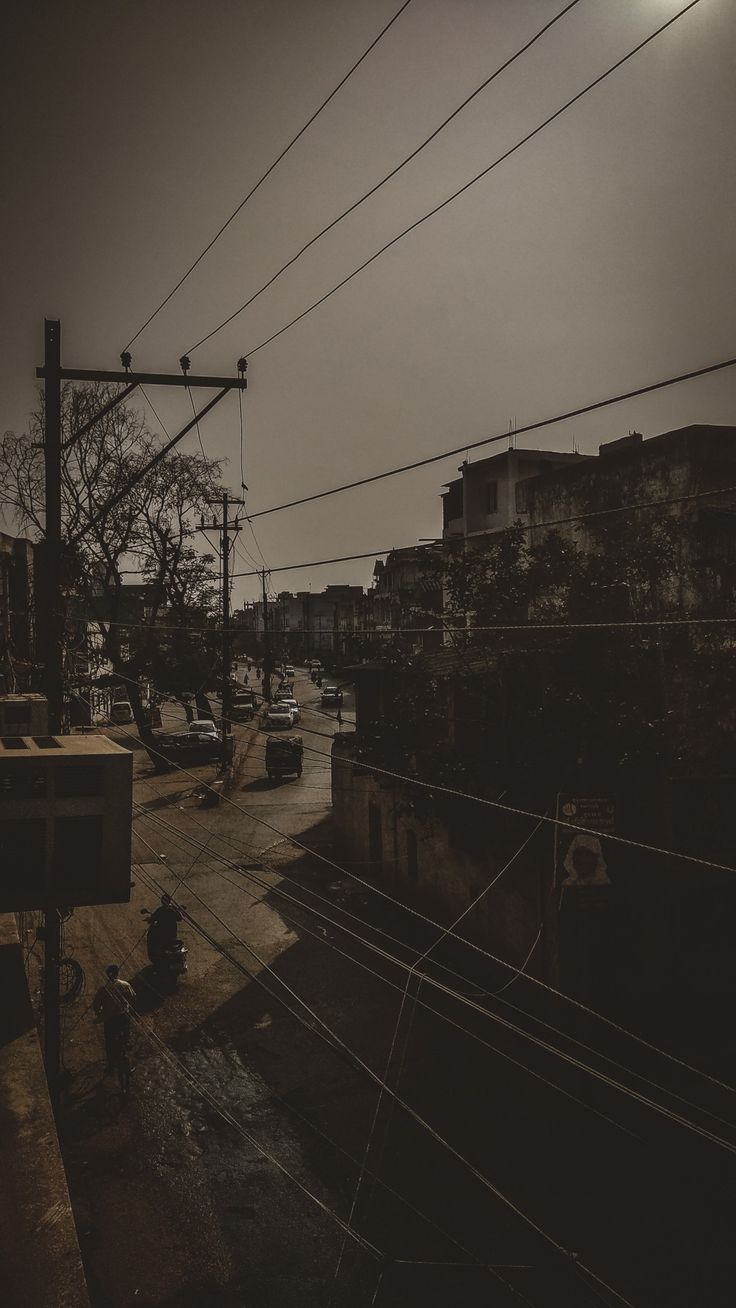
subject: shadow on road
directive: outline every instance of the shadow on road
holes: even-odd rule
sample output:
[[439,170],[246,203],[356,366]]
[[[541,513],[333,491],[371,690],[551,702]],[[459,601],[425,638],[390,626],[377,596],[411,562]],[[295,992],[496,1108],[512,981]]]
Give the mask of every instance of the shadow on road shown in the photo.
[[139,1014],[144,1015],[154,1012],[162,1006],[173,991],[175,985],[156,974],[153,967],[149,964],[138,971],[130,980],[136,995],[136,1007]]
[[261,776],[245,784],[241,787],[241,791],[252,792],[260,792],[272,790],[278,786],[279,782],[275,782],[266,777]]

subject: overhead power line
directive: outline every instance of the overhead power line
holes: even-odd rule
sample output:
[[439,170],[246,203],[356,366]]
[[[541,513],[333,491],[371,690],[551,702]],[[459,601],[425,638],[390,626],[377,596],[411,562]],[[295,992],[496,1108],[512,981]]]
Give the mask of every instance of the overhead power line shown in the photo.
[[[138,817],[159,827],[174,841],[207,853],[212,863],[220,863],[245,877],[264,892],[284,900],[309,916],[315,917],[353,939],[360,947],[376,954],[386,962],[404,971],[410,970],[410,963],[393,955],[339,921],[285,890],[282,885],[264,880],[254,873],[252,866],[239,864],[232,859],[209,850],[206,844],[137,803]],[[735,1124],[635,1070],[507,1000],[499,1000],[502,1004],[600,1060],[706,1116],[732,1129]],[[526,1064],[522,1063],[417,996],[417,1003],[429,1013],[460,1031],[498,1056],[518,1067],[534,1078],[542,1080],[548,1087],[606,1121],[616,1129],[631,1134],[620,1122],[573,1095],[556,1082],[551,1082]],[[299,918],[280,908],[279,912],[285,921],[387,985],[401,993],[401,986],[335,944],[321,927],[313,931]],[[365,928],[416,954],[416,950],[403,941],[341,907],[337,911],[334,903],[315,892],[308,890],[319,902],[353,920]],[[303,894],[305,887],[279,868],[278,874],[261,854],[258,859],[259,867],[287,883],[293,883]],[[214,866],[215,873],[257,903],[257,896],[239,881],[234,881]],[[441,971],[466,984],[472,984],[468,977],[432,960]],[[242,857],[245,852],[243,846],[226,837],[218,836],[218,840],[236,850]],[[494,999],[502,992],[477,989],[475,993],[481,998]],[[448,988],[446,993],[451,994],[462,1004],[469,995]],[[187,818],[207,832],[206,826],[189,813]],[[503,989],[519,977],[519,970],[506,963],[515,973]],[[158,795],[164,793],[150,781],[144,782]],[[533,1039],[521,1028],[513,1027],[515,1031]],[[616,1082],[609,1081],[614,1088],[622,1089]],[[495,1015],[489,1010],[487,1014],[493,1021]],[[639,1037],[623,1031],[637,1041]],[[418,962],[416,957],[412,972]]]
[[[343,1230],[347,1230],[346,1224],[342,1218],[306,1186],[288,1167],[260,1142],[210,1089],[204,1082],[190,1071],[180,1056],[176,1054],[154,1030],[151,1024],[131,1009],[131,1017],[150,1043],[159,1049],[164,1060],[177,1069],[190,1085],[211,1107],[225,1121],[278,1171],[302,1192],[305,1197]],[[381,1252],[364,1237],[350,1229],[349,1234],[361,1248],[376,1258],[382,1258]]]
[[580,0],[571,1],[490,75],[410,153],[401,160],[393,169],[311,238],[256,291],[212,331],[199,340],[187,353],[199,347],[230,323],[249,307],[312,247],[324,236],[375,194],[411,162],[484,90],[515,62],[525,54],[545,33],[578,4]]
[[[382,1084],[381,1077],[319,1015],[294,988],[274,972],[272,968],[243,937],[236,935],[229,924],[219,917],[190,886],[188,892],[193,894],[251,955],[258,963],[261,970],[257,975],[218,947],[240,971],[246,972],[256,984],[285,1009],[313,1035],[335,1051],[344,1054],[352,1066],[361,1069],[377,1086]],[[386,1091],[408,1116],[426,1131],[432,1139],[447,1151],[471,1173],[495,1198],[499,1200],[541,1238],[563,1255],[569,1252],[497,1187],[470,1161],[466,1158],[422,1116],[390,1088],[385,1086]],[[284,999],[263,981],[262,972],[271,976],[286,993],[294,999],[313,1021],[309,1022]],[[360,1236],[341,1219],[337,1219],[344,1230],[349,1229],[354,1239],[375,1255],[378,1251],[364,1237]],[[292,1175],[281,1165],[280,1169],[293,1180]],[[490,1264],[484,1264],[486,1270],[492,1271]],[[149,844],[152,853],[157,853]],[[275,1162],[271,1155],[265,1155]]]
[[[535,987],[547,991],[568,1004],[603,1023],[609,1028],[634,1041],[641,1046],[675,1064],[731,1093],[736,1093],[733,1087],[678,1058],[618,1024],[575,999],[571,996],[555,989],[539,979],[532,976],[527,976],[524,978]],[[381,954],[384,958],[405,968],[407,964],[373,945],[363,937],[345,927],[343,923],[336,921],[332,917],[328,918],[322,913],[300,900],[296,900],[284,892],[280,887],[260,882],[252,874],[251,870],[240,865],[232,864],[238,870],[272,893],[283,896],[299,907],[314,914],[357,939],[363,944]],[[412,954],[416,954],[416,949],[405,941],[391,934],[342,907],[337,907],[332,900],[326,899],[313,889],[305,886],[302,882],[294,881],[294,885],[303,895],[305,891],[312,897],[329,908],[331,913],[337,912],[397,945],[410,950]],[[559,1035],[560,1035],[608,1062],[644,1080],[649,1084],[669,1094],[675,1093],[648,1078],[642,1078],[630,1068],[611,1059],[609,1055],[603,1055],[577,1040],[568,1033],[562,1031],[505,999],[499,1001],[506,1007],[511,1008]],[[416,916],[423,917],[406,905],[379,890],[376,886],[361,880],[348,870],[312,851],[318,859],[326,862],[332,867],[346,876],[357,881],[363,886],[388,899],[395,905]],[[511,971],[515,980],[520,973],[517,968],[468,939],[457,936],[451,929],[450,933],[474,950],[482,954],[498,965]],[[433,963],[444,972],[467,984],[472,984],[468,977],[443,964]],[[227,837],[219,836],[218,839],[235,850],[241,855],[248,852],[243,846]],[[716,1116],[705,1109],[676,1094],[674,1096],[690,1106],[695,1108],[709,1116]],[[447,931],[445,927],[431,919],[424,917],[425,922],[442,932]],[[480,991],[479,996],[495,999],[501,991]],[[290,883],[294,880],[280,867],[277,873],[280,879]],[[204,830],[209,830],[190,811],[188,819]],[[308,746],[309,752],[330,760],[331,755]],[[161,793],[158,787],[149,779],[144,783],[156,793]],[[258,854],[258,861],[268,868],[268,861],[262,854]],[[195,842],[192,837],[186,837],[180,832],[181,837],[193,843],[201,844],[201,842]],[[729,1126],[734,1124],[719,1117],[715,1119]],[[250,730],[263,734],[255,725],[251,723]],[[293,843],[300,844],[281,832],[280,834]],[[469,996],[460,994],[456,997],[463,999]],[[212,857],[227,862],[213,853]],[[305,846],[299,845],[299,847],[310,853]],[[159,817],[155,819],[160,823],[165,821]],[[153,816],[146,812],[146,816]]]
[[[586,95],[610,76],[701,1],[691,0],[684,7],[577,93],[485,168],[435,207],[400,232],[327,292],[278,330],[247,352],[251,356],[277,339],[321,305],[407,235],[414,231],[450,204],[519,150]],[[186,352],[190,353],[218,333],[229,319],[220,324]]]
[[[222,795],[221,799],[234,808],[248,817],[257,824],[263,826],[311,856],[386,900],[410,915],[443,932],[447,929],[444,925],[434,920],[386,892],[376,885],[364,880],[348,868],[342,866],[318,851],[305,845],[292,835],[288,835],[273,825],[244,807],[227,795]],[[536,986],[555,995],[569,1003],[577,1009],[585,1012],[601,1021],[610,1028],[634,1040],[640,1045],[647,1048],[663,1057],[731,1093],[736,1093],[733,1087],[713,1076],[670,1054],[616,1023],[571,997],[562,993],[536,978],[529,976],[526,979]],[[464,944],[472,950],[487,957],[496,963],[518,974],[518,969],[507,963],[470,939],[458,935],[451,929],[446,933]],[[687,855],[677,854],[672,851],[662,851],[653,851],[672,854],[676,857],[699,863],[717,869],[736,872],[736,868],[729,868]],[[214,788],[186,768],[178,764],[174,764],[175,770],[189,777],[206,790],[214,792]],[[141,742],[149,752],[163,758],[164,756],[149,743],[143,742],[133,729],[122,727],[115,728]],[[432,984],[445,989],[448,993],[464,1002],[468,1001],[469,996],[448,987],[443,987],[430,976],[423,973],[423,978]],[[368,923],[363,923],[373,930],[407,948],[412,947]],[[525,813],[524,815],[555,823],[564,826],[573,825],[537,814]],[[331,755],[312,747],[305,747],[311,752],[330,759]],[[362,761],[359,766],[372,771],[385,771]],[[384,957],[403,967],[407,966],[393,956],[384,953]],[[651,846],[638,845],[632,841],[622,841],[649,851]],[[505,1000],[500,1000],[506,1007],[517,1008]],[[89,706],[89,702],[77,694],[78,699]],[[525,1016],[531,1016],[532,1020],[539,1021],[533,1015],[525,1013]],[[465,798],[472,799],[477,797],[464,794]],[[509,806],[496,804],[495,807],[506,808]],[[442,971],[453,971],[442,965]],[[508,809],[512,812],[525,812],[522,810]],[[412,781],[407,777],[401,777],[402,780]],[[495,997],[494,992],[490,992],[490,998]],[[444,787],[432,787],[441,791]],[[618,839],[609,835],[607,839]],[[491,803],[482,799],[480,802]],[[334,912],[334,904],[330,905]],[[487,1010],[479,1009],[479,1011],[487,1012]],[[300,883],[300,889],[305,889]],[[285,875],[280,871],[279,876]],[[311,734],[325,734],[317,732]],[[572,1043],[581,1043],[576,1040]],[[546,1026],[550,1024],[541,1023]],[[580,830],[584,828],[574,828]]]
[[[360,1068],[391,1097],[393,1103],[397,1105],[460,1163],[492,1194],[560,1254],[569,1258],[576,1272],[587,1274],[621,1303],[631,1307],[630,1302],[613,1287],[602,1279],[548,1233],[506,1195],[478,1168],[462,1154],[404,1099],[397,1092],[396,1088],[387,1087],[386,1079],[375,1072],[323,1021],[298,992],[284,982],[243,938],[235,934],[234,938],[260,963],[261,969],[271,975],[314,1021],[310,1024],[278,994],[274,993],[264,982],[261,975],[257,976],[213,941],[215,945],[234,966],[245,972],[275,1000],[280,1004],[310,1032],[337,1052],[342,1051],[355,1066]],[[232,935],[232,925],[222,920],[196,892],[195,896]],[[346,1225],[351,1229],[351,1218]],[[493,1270],[487,1264],[485,1270]]]
[[[209,858],[241,872],[267,893],[282,897],[299,908],[326,921],[331,925],[351,936],[363,946],[387,962],[408,973],[410,977],[414,974],[419,963],[423,961],[445,935],[454,934],[455,922],[451,928],[440,929],[440,935],[426,953],[419,956],[410,964],[374,944],[338,922],[276,887],[254,875],[251,869],[240,867],[228,859],[207,850],[207,846],[167,822],[158,815],[152,814],[136,805],[139,810],[139,816],[165,828],[167,834],[179,844],[183,842],[196,848],[201,852],[207,851]],[[634,1098],[643,1105],[665,1115],[671,1120],[699,1134],[703,1134],[702,1129],[696,1124],[630,1087],[576,1058],[572,1058],[563,1051],[545,1041],[541,1041],[530,1032],[502,1018],[497,1014],[472,1001],[472,996],[440,982],[425,972],[417,973],[420,979],[466,1006],[521,1036],[573,1066],[604,1082],[612,1088]],[[692,1102],[668,1088],[661,1085],[642,1075],[631,1068],[619,1063],[555,1027],[537,1018],[507,1001],[501,1000],[504,1005],[540,1024],[550,1031],[584,1050],[595,1058],[600,1058],[646,1084],[678,1100],[698,1112],[733,1129],[733,1123]],[[432,1014],[456,1027],[472,1039],[477,1040],[503,1058],[508,1058],[506,1054],[465,1027],[461,1026],[447,1015],[418,999],[417,995],[417,1001]],[[378,979],[400,991],[399,987],[382,975],[358,960],[351,954],[346,954],[320,935],[314,937],[322,943],[342,954],[345,958],[368,971]],[[705,1137],[733,1152],[736,1147],[722,1137],[706,1130]],[[405,948],[410,948],[403,942],[358,918],[358,922],[381,935]],[[602,1117],[613,1126],[628,1131],[618,1122],[604,1113],[600,1113],[589,1105],[584,1105],[591,1111]],[[254,893],[248,890],[237,882],[233,882],[216,868],[215,872],[231,884],[252,898]],[[549,1087],[568,1097],[578,1100],[558,1084],[542,1078]],[[525,1064],[511,1058],[510,1061],[533,1077],[538,1075]],[[469,984],[468,979],[441,964],[441,970]],[[297,923],[287,914],[284,919],[305,930],[302,923]],[[491,999],[495,998],[496,992],[482,992],[478,994]],[[482,893],[486,893],[499,877],[497,876]],[[225,844],[230,844],[236,847],[232,841],[225,840]],[[299,889],[303,891],[304,887],[299,884]],[[151,787],[158,794],[156,786]],[[148,843],[139,835],[144,844]],[[334,905],[330,904],[330,908],[334,911]],[[648,1044],[634,1037],[641,1043]],[[346,914],[352,918],[356,915]],[[287,874],[286,880],[291,881]],[[279,876],[285,875],[280,871]]]
[[[209,905],[204,904],[208,909],[260,965],[261,974],[253,973],[237,960],[230,959],[240,970],[247,971],[252,980],[292,1014],[310,1033],[336,1051],[342,1052],[353,1066],[362,1070],[378,1087],[383,1089],[397,1106],[447,1152],[491,1194],[557,1253],[570,1262],[575,1273],[586,1272],[628,1308],[633,1308],[626,1298],[597,1275],[558,1241],[507,1195],[479,1168],[392,1088],[385,1084],[385,1079],[364,1061],[353,1047],[348,1044],[330,1027],[296,990],[291,987],[242,937],[235,935],[231,926],[220,918]],[[313,1021],[309,1022],[263,981],[262,972],[268,973],[290,997],[294,999]],[[347,1228],[367,1249],[375,1254],[376,1250],[347,1223],[342,1222],[343,1229]],[[486,1269],[503,1281],[489,1264],[485,1264]],[[190,892],[203,903],[199,895],[190,886]]]
[[[417,1207],[405,1196],[382,1178],[372,1173],[370,1178],[441,1235],[470,1257],[476,1267],[482,1270],[488,1270],[488,1264],[484,1263],[469,1249],[427,1214]],[[203,928],[201,924],[194,919],[189,912],[185,912],[186,919],[209,944],[224,958],[240,971],[258,984],[263,984],[241,961],[237,959],[210,933]],[[349,1159],[355,1166],[359,1165],[356,1159],[320,1128],[308,1117],[297,1109],[290,1101],[281,1099],[279,1095],[274,1095],[275,1099],[284,1104],[288,1111],[304,1122],[336,1150]],[[188,890],[207,911],[240,943],[248,950],[248,945],[233,933],[232,926],[224,922],[208,903],[189,885]],[[222,873],[218,873],[228,884],[245,893],[256,903],[260,902],[257,897],[239,883],[231,880]],[[137,837],[157,859],[163,862],[163,857],[138,833]],[[381,974],[363,964],[358,964],[383,983],[391,985]],[[554,1090],[561,1090],[557,1085],[534,1073],[530,1073]],[[307,931],[317,942],[331,947],[322,935]],[[435,1014],[464,1033],[466,1029],[441,1014]],[[142,873],[142,878],[150,889],[160,892],[162,887],[156,884],[151,885],[148,878]],[[495,1053],[499,1053],[494,1046],[478,1037],[473,1035],[475,1039]],[[301,931],[305,930],[304,924],[286,916],[284,920],[291,922]],[[590,1108],[582,1100],[578,1100],[573,1096],[567,1095],[584,1108]],[[277,1001],[283,1003],[268,987],[264,987],[269,995]],[[301,1018],[289,1007],[284,1005],[289,1013],[301,1022]],[[350,961],[357,961],[339,949],[337,952]],[[179,832],[178,843],[189,840],[184,834]],[[619,1125],[602,1114],[597,1114],[617,1127]],[[219,858],[215,855],[209,855],[217,861],[229,863],[226,859]],[[508,1059],[526,1071],[525,1065],[516,1062],[518,1060]],[[436,1013],[429,1006],[423,1005],[429,1012]],[[154,818],[151,814],[145,813],[146,818]],[[263,882],[264,889],[272,889]],[[165,827],[170,827],[169,823],[164,823]],[[167,860],[165,867],[169,870]],[[568,1094],[563,1089],[562,1094]],[[236,867],[235,863],[229,866]]]
[[[501,433],[455,447],[445,451],[319,492],[252,513],[250,518],[256,518],[320,499],[435,463],[499,441],[508,441],[508,429]],[[643,386],[543,419],[516,428],[516,436],[557,424],[670,386],[734,366],[736,358],[730,358],[723,361],[677,375]]]
[[400,7],[354,64],[277,157],[245,196],[169,292],[135,333],[125,347],[127,351],[159,313],[169,302],[256,192],[349,79],[376,46],[412,0],[404,0]]
[[[605,841],[618,844],[660,857],[673,858],[689,864],[736,875],[736,866],[723,864],[701,857],[612,834],[602,832],[554,817],[479,796],[437,783],[398,773],[373,764],[362,758],[353,760],[341,757],[341,766],[349,766],[377,773],[440,794],[446,794],[517,816],[539,820],[553,826],[589,835],[594,835]],[[296,846],[418,917],[444,930],[442,924],[434,922],[370,883],[365,881],[317,851],[311,849],[292,836],[285,837],[283,832],[263,818],[256,815],[226,794],[221,794],[182,765],[173,763],[175,769],[219,796],[221,800]],[[117,730],[139,741],[150,754],[169,761],[150,741],[145,741],[128,727],[116,726]],[[450,931],[451,936],[474,948],[474,944]],[[302,726],[308,734],[326,736],[327,734]],[[309,746],[304,747],[311,752],[321,754],[328,758],[333,757]],[[88,701],[77,693],[76,698],[89,705]]]
[[[463,634],[503,632],[526,632],[623,629],[726,625],[736,623],[736,616],[719,616],[717,617],[665,618],[638,620],[545,623],[529,623],[457,626],[441,625],[430,627],[398,627],[387,629],[361,628],[339,629],[337,635],[343,638],[360,637],[390,638],[401,635],[415,636],[445,634]],[[167,626],[163,624],[139,623],[92,618],[88,621],[107,626],[132,629],[203,633],[213,635],[221,634],[222,627]],[[290,630],[272,630],[271,635],[280,636],[333,635],[331,628],[299,629]],[[230,627],[233,632],[249,636],[256,636],[263,633],[243,627]],[[261,575],[259,573],[234,574],[241,576]]]

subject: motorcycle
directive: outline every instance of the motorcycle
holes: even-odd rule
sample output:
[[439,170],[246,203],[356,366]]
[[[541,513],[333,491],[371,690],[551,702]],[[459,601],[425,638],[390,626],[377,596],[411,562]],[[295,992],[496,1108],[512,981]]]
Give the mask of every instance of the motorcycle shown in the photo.
[[[185,975],[188,969],[187,960],[188,951],[182,940],[178,939],[167,943],[162,942],[159,930],[154,925],[149,925],[146,940],[148,957],[155,974],[162,979],[166,979],[175,984],[180,976]],[[144,909],[150,924],[151,915]]]

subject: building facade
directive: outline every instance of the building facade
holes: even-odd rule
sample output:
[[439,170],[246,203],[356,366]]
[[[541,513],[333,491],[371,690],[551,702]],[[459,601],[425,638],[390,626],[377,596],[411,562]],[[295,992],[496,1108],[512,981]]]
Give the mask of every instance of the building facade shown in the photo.
[[[732,675],[736,619],[736,556],[732,527],[736,498],[736,428],[693,425],[646,440],[635,433],[601,447],[598,456],[529,461],[531,475],[511,478],[484,500],[506,526],[521,524],[528,545],[565,544],[564,568],[578,568],[585,581],[579,627],[567,608],[558,628],[546,633],[539,625],[553,621],[530,590],[519,626],[488,635],[469,630],[461,645],[399,664],[378,660],[352,668],[356,684],[356,730],[336,740],[333,751],[333,800],[337,835],[344,859],[365,866],[392,893],[444,924],[464,914],[462,931],[513,968],[518,967],[583,1000],[632,1020],[632,1015],[672,990],[696,1033],[703,1006],[736,1002],[736,963],[728,937],[736,906],[736,881],[720,868],[732,866],[731,811],[736,801],[736,676]],[[478,549],[496,550],[500,537],[487,512],[475,516],[469,492],[523,462],[511,451],[464,470],[444,495],[444,539],[474,539]]]

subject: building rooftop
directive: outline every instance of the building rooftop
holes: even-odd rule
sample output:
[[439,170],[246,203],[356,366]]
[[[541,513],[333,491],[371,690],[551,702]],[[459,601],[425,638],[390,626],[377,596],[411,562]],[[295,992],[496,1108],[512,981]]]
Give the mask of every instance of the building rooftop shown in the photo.
[[62,753],[67,756],[88,757],[113,754],[126,755],[131,751],[102,735],[73,735],[67,736],[40,735],[36,736],[0,736],[0,757],[11,758],[58,758]]
[[[505,449],[496,454],[473,462],[466,460],[459,466],[458,471],[462,473],[482,471],[509,459],[509,456],[515,456],[517,463],[540,462],[547,462],[557,464],[576,463],[594,458],[597,456],[576,453],[526,448]],[[457,484],[463,478],[458,478],[443,485],[448,489]]]

